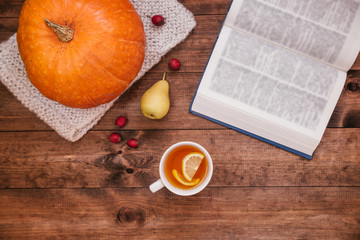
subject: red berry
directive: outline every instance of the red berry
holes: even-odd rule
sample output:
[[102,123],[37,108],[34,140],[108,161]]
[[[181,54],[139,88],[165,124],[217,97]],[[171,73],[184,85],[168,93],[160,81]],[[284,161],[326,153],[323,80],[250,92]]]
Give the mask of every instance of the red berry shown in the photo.
[[165,22],[164,17],[163,17],[160,15],[154,15],[152,18],[152,23],[157,26],[162,26]]
[[130,139],[127,141],[127,145],[132,148],[134,148],[138,147],[138,145],[139,141],[136,139]]
[[181,65],[180,61],[174,58],[175,59],[171,59],[168,64],[170,69],[175,70],[179,70],[181,66]]
[[120,134],[116,133],[111,133],[113,134],[110,134],[109,138],[111,142],[115,143],[119,143],[121,141],[121,137]]
[[127,118],[125,116],[121,116],[117,118],[115,122],[116,125],[120,127],[123,127],[127,122]]

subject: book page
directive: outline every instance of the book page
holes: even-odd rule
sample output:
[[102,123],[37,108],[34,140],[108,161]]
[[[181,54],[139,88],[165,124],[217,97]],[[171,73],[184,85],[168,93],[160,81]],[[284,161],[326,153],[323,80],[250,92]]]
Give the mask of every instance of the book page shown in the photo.
[[192,113],[196,114],[214,121],[236,130],[260,139],[266,142],[272,141],[310,156],[313,154],[315,148],[319,144],[320,140],[303,134],[302,132],[290,131],[282,126],[275,125],[271,122],[264,121],[264,120],[253,115],[249,115],[248,113],[239,111],[234,107],[229,105],[225,105],[215,99],[199,94],[197,94],[191,108]]
[[198,94],[208,96],[225,105],[229,105],[237,109],[257,116],[275,124],[286,127],[316,138],[320,140],[343,87],[346,77],[344,72],[288,50],[231,28],[224,26],[222,29],[198,90]]
[[233,0],[232,4],[227,17],[225,21],[225,25],[237,29],[292,50],[310,57],[327,64],[345,71],[349,70],[358,55],[360,48],[360,2],[355,0],[250,0]]

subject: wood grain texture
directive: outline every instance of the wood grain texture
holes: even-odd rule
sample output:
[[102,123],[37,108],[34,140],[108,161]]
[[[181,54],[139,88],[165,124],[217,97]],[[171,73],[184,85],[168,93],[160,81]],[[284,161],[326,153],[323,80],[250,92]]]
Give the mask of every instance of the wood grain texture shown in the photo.
[[19,17],[21,10],[21,5],[10,5],[6,6],[0,5],[0,14],[1,18],[15,18]]
[[[209,15],[199,14],[201,15],[194,15],[197,22],[197,26],[203,26],[201,27],[196,27],[192,32],[188,39],[175,49],[170,52],[163,61],[160,62],[152,71],[162,71],[167,68],[167,63],[169,59],[175,57],[181,60],[183,64],[182,67],[182,71],[189,72],[202,72],[204,69],[211,52],[225,16],[223,15]],[[18,25],[18,16],[14,17],[8,18],[1,18],[0,31],[0,42],[7,39],[16,32]],[[357,60],[351,68],[353,70],[360,70],[360,56],[358,56]],[[11,12],[16,10],[7,10]],[[192,54],[188,54],[189,50]]]
[[[141,113],[139,104],[142,95],[148,88],[162,77],[162,73],[152,72],[147,74],[137,82],[125,93],[117,100],[113,108],[108,111],[97,125],[92,130],[111,130],[115,128],[115,119],[121,115],[126,115],[129,121],[125,128],[129,130],[148,129],[224,129],[224,127],[189,113],[189,108],[194,94],[201,77],[201,73],[171,72],[167,73],[167,79],[170,85],[170,91],[171,107],[169,113],[164,119],[157,121],[145,118]],[[0,94],[2,98],[0,102],[0,131],[22,131],[51,130],[51,128],[39,119],[19,102],[4,86],[0,84]],[[342,93],[328,125],[328,127],[360,127],[360,71],[350,71]],[[354,83],[357,86],[354,91],[351,87]]]
[[[214,173],[210,186],[216,187],[237,186],[332,186],[360,186],[360,160],[358,155],[360,147],[360,129],[327,129],[320,145],[316,151],[313,160],[307,162],[298,156],[258,140],[231,130],[154,130],[134,131],[120,130],[123,140],[120,144],[113,144],[107,139],[111,132],[99,131],[90,132],[81,140],[75,143],[68,142],[52,132],[26,132],[0,133],[0,188],[37,188],[138,187],[147,187],[159,178],[158,169],[160,158],[167,148],[177,142],[187,140],[197,142],[205,147],[212,156],[214,164]],[[139,147],[135,149],[129,148],[126,144],[126,139],[137,138],[140,142]]]
[[[198,26],[205,26],[195,28],[192,34],[182,43],[181,43],[161,60],[153,69],[127,91],[106,114],[94,129],[99,130],[108,130],[114,127],[114,119],[120,114],[126,114],[131,120],[127,127],[128,129],[153,128],[159,129],[163,128],[170,129],[193,129],[220,128],[220,126],[213,123],[189,114],[188,110],[193,96],[209,57],[215,40],[224,18],[224,15],[198,15],[196,18]],[[140,98],[144,91],[161,78],[163,71],[169,71],[167,65],[168,61],[173,58],[181,59],[182,67],[179,72],[172,72],[168,73],[167,78],[170,84],[171,104],[172,106],[168,118],[156,122],[143,118],[139,110],[139,106]],[[4,86],[0,83],[0,93],[3,98],[0,104],[0,131],[51,130],[48,126],[39,119],[12,96]],[[348,79],[338,104],[329,123],[328,127],[360,127],[360,121],[356,121],[360,118],[360,92],[359,71],[353,70],[348,73]],[[15,32],[17,28],[17,18],[2,18],[2,23],[0,29],[0,34],[3,29],[9,29]],[[351,82],[357,84],[355,89],[349,90],[346,85]],[[190,121],[183,121],[184,116],[189,117]]]
[[0,0],[0,6],[5,7],[13,6],[16,5],[20,5],[20,6],[26,1],[24,0]]
[[176,196],[164,189],[153,195],[148,189],[138,188],[75,189],[56,189],[0,190],[0,238],[5,239],[164,239],[323,239],[333,239],[350,240],[359,239],[360,235],[359,225],[360,221],[360,188],[341,187],[337,188],[327,188],[277,187],[264,189],[260,188],[208,188],[197,195],[190,197],[182,197]]
[[[196,15],[197,26],[186,40],[178,45],[126,92],[105,115],[98,124],[77,143],[67,142],[20,103],[4,86],[0,83],[0,239],[222,239],[347,239],[351,240],[360,239],[360,55],[349,72],[343,91],[320,144],[315,153],[313,160],[308,160],[188,113],[189,106],[210,54],[231,0],[178,0]],[[208,149],[214,160],[214,174],[209,186],[197,195],[189,197],[179,197],[163,189],[153,195],[147,187],[159,178],[158,169],[160,156],[171,144],[184,140],[196,141]],[[164,119],[156,121],[145,118],[140,112],[140,98],[144,91],[161,78],[164,71],[168,71],[167,78],[170,84],[171,110]],[[0,43],[16,33],[21,6],[24,0],[0,0]],[[182,61],[182,69],[176,73],[168,70],[167,62],[173,57]],[[113,123],[119,115],[126,115],[129,120],[126,126],[120,129]],[[113,144],[108,139],[109,134],[116,131],[124,137],[120,144]],[[126,145],[126,140],[134,137],[140,139],[140,146],[134,150]]]

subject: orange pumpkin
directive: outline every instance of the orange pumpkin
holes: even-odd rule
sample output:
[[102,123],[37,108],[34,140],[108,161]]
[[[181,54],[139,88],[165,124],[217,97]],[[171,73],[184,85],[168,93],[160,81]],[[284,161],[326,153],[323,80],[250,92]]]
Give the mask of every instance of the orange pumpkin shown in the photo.
[[18,48],[28,76],[33,85],[45,96],[66,106],[77,108],[90,108],[111,101],[121,94],[130,84],[141,69],[145,54],[145,35],[142,21],[132,4],[127,0],[26,0],[21,11],[17,36]]

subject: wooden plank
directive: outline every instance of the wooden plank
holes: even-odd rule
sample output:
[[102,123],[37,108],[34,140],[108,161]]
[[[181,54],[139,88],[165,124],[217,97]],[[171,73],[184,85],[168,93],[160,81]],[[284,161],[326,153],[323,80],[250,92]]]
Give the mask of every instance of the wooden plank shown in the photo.
[[[171,107],[167,116],[160,120],[152,120],[143,116],[140,110],[140,100],[143,93],[153,84],[162,78],[162,73],[147,74],[139,81],[132,86],[130,90],[120,97],[113,107],[104,116],[94,130],[110,130],[115,128],[115,119],[120,115],[126,115],[129,121],[124,129],[146,129],[153,128],[162,129],[166,128],[173,129],[188,129],[200,127],[223,128],[216,124],[203,119],[189,113],[189,108],[191,100],[194,94],[200,78],[201,74],[173,72],[169,72],[166,77],[170,84],[170,89]],[[35,116],[35,114],[29,112],[4,86],[0,84],[0,94],[2,97],[0,104],[0,131],[39,130],[52,130],[48,126]],[[188,120],[184,122],[184,116]]]
[[[82,139],[75,143],[68,142],[53,132],[22,132],[0,133],[0,188],[28,188],[129,187],[147,187],[159,178],[158,168],[161,155],[171,145],[177,142],[186,140],[198,142],[206,148],[212,156],[214,164],[214,174],[210,186],[214,187],[243,186],[360,186],[360,164],[359,160],[360,152],[360,128],[342,129],[326,129],[325,134],[314,156],[313,160],[307,161],[298,156],[258,140],[231,130],[179,130],[119,131],[122,136],[123,140],[120,144],[113,144],[107,139],[111,132],[101,131],[91,131]],[[126,141],[131,138],[137,138],[140,142],[138,149],[131,149],[126,145]]]
[[[155,66],[151,71],[161,72],[165,69],[168,69],[167,64],[170,59],[175,58],[179,59],[182,63],[182,67],[181,71],[186,72],[203,72],[214,45],[215,41],[224,19],[224,15],[199,15],[201,16],[196,16],[197,26],[185,41],[177,46],[168,53],[160,63]],[[17,31],[18,23],[17,18],[3,18],[0,27],[0,42],[6,40]],[[353,70],[360,70],[360,55],[351,68]]]
[[0,43],[9,39],[15,32],[1,32],[0,30]]
[[[10,32],[14,33],[17,31],[18,23],[18,18],[20,14],[21,8],[17,6],[8,6],[1,9],[0,15],[1,17],[0,32]],[[201,27],[197,27],[195,31],[205,32],[214,31],[212,30],[216,29],[216,37],[218,33],[225,16],[226,15],[195,15],[195,18],[197,22],[197,26],[203,26]],[[0,39],[0,41],[2,40],[6,40],[4,39]]]
[[116,239],[343,239],[359,239],[360,235],[359,225],[360,213],[360,188],[341,187],[337,188],[295,188],[291,187],[281,188],[207,188],[196,196],[188,197],[176,196],[166,190],[153,194],[147,189],[118,188],[102,189],[41,189],[19,190],[0,190],[0,238],[5,239]]
[[25,0],[0,0],[0,6],[6,7],[11,6],[18,5],[22,5]]
[[[213,34],[215,38],[213,42],[214,42],[219,31],[225,16],[223,15],[207,15],[205,16],[195,16],[196,21],[197,23],[197,27],[193,30],[192,35],[199,35],[204,38],[205,37],[211,37]],[[12,34],[16,32],[18,27],[18,18],[1,18],[0,32],[11,32]],[[5,39],[0,39],[1,40],[7,40]],[[201,40],[204,41],[206,40]]]
[[5,18],[18,18],[20,15],[21,9],[21,5],[2,5],[0,2],[0,16],[2,19]]
[[[230,4],[230,0],[222,1],[224,0],[216,0],[211,2],[205,1],[182,1],[186,7],[196,15],[196,19],[198,26],[202,26],[201,28],[197,27],[195,30],[195,35],[205,31],[212,36],[210,42],[206,39],[202,39],[198,42],[207,43],[202,46],[206,46],[206,56],[209,56],[215,40],[220,28],[227,10]],[[3,5],[0,12],[0,16],[2,16],[0,27],[0,42],[9,38],[12,34],[16,32],[18,24],[17,19],[20,13],[21,8],[20,7],[23,1],[21,0],[12,1],[2,0],[0,2],[0,6]],[[194,46],[192,41],[189,46],[183,45],[184,49],[190,48],[193,53],[190,58],[193,58],[200,55],[190,47]],[[353,70],[360,70],[360,55],[351,68]],[[189,64],[189,66],[197,66],[199,62],[198,59],[194,59],[193,64]],[[200,63],[207,62],[208,57],[200,58]],[[182,55],[182,59],[189,60],[185,57],[189,55],[188,52],[186,55]],[[165,66],[160,64],[159,67],[162,68]],[[211,14],[216,14],[215,16],[211,16]]]
[[[143,93],[153,84],[162,77],[162,73],[151,71],[135,84],[123,95],[118,100],[115,104],[104,116],[98,124],[92,130],[110,130],[115,128],[114,122],[117,117],[121,115],[126,115],[129,121],[125,128],[130,130],[139,129],[204,129],[208,128],[219,129],[224,129],[219,125],[189,113],[189,107],[198,84],[201,77],[202,73],[169,72],[167,75],[167,79],[170,85],[171,108],[167,116],[160,120],[153,120],[145,118],[141,113],[140,108],[140,100]],[[0,102],[0,131],[27,131],[50,130],[52,129],[48,126],[26,108],[0,83],[0,95],[2,99]],[[329,123],[327,127],[360,127],[360,71],[351,71],[340,98]],[[354,85],[358,86],[355,90],[350,87]]]
[[356,60],[353,65],[352,64],[351,70],[360,70],[360,52]]
[[[189,1],[183,0],[179,0],[179,3],[180,2],[195,15],[201,15],[222,14],[222,15],[226,14],[231,2],[231,0],[213,0],[210,2],[206,0]],[[3,9],[4,12],[9,12],[8,8],[9,9],[17,8],[21,8],[22,3],[23,5],[24,0],[0,0],[0,9]],[[21,11],[14,11],[16,12],[9,11],[13,14],[5,14],[5,16],[1,10],[0,12],[0,16],[5,17],[18,17],[20,12]]]
[[0,32],[11,32],[15,33],[17,31],[18,25],[18,18],[0,18],[1,19],[0,28]]
[[217,14],[224,15],[226,14],[231,3],[231,0],[214,0],[210,1],[206,0],[195,0],[197,1],[191,0],[179,0],[179,2],[182,2],[184,6],[188,9],[195,15],[208,15]]
[[[115,106],[107,113],[97,126],[78,142],[71,143],[64,140],[24,107],[0,83],[0,239],[160,239],[360,239],[360,233],[360,185],[360,130],[360,71],[351,71],[336,109],[328,127],[347,127],[347,129],[328,128],[313,160],[309,161],[239,133],[232,131],[188,113],[190,102],[209,56],[230,0],[195,1],[179,0],[196,15],[198,25],[189,37],[166,55],[157,65],[116,102]],[[165,189],[155,194],[151,194],[147,186],[158,178],[159,157],[170,144],[183,140],[191,140],[199,142],[207,148],[213,157],[215,166],[214,175],[209,187],[198,195],[191,197],[177,197]],[[167,61],[174,57],[180,59],[184,65],[179,72],[169,72],[168,77],[171,87],[172,109],[164,120],[154,121],[145,118],[140,114],[139,103],[142,93],[162,76],[162,71],[167,71]],[[0,0],[0,42],[11,36],[17,30],[17,17],[23,0]],[[115,128],[114,121],[118,115],[127,115],[130,122],[122,129]],[[108,142],[108,135],[116,130],[121,133],[124,140],[118,145]],[[132,150],[124,144],[131,136],[140,139],[140,147]],[[360,69],[360,57],[351,69]]]
[[355,127],[360,128],[360,71],[352,71],[352,70],[348,72],[347,79],[344,86],[342,93],[334,111],[330,120],[328,126],[333,127]]
[[[179,0],[179,3],[180,2],[195,15],[203,15],[220,14],[225,15],[230,5],[231,1],[232,0],[214,0],[210,2],[205,0],[189,1],[183,0]],[[0,0],[0,5],[1,9],[5,12],[9,12],[8,8],[9,9],[17,8],[21,8],[22,4],[23,4],[24,0]],[[2,11],[0,11],[0,16],[5,17],[18,17],[20,12],[18,11],[12,12],[12,14],[10,15],[4,15],[3,16]]]
[[[123,114],[128,114],[133,123],[128,125],[129,129],[137,129],[145,123],[146,127],[151,126],[157,128],[179,128],[179,126],[186,129],[191,128],[222,128],[217,125],[189,114],[188,110],[191,100],[206,64],[216,37],[222,22],[224,16],[197,16],[198,25],[205,27],[196,28],[186,41],[180,44],[176,47],[159,62],[151,71],[153,74],[148,74],[129,90],[104,117],[94,129],[99,129],[108,130],[114,127],[113,121],[119,114],[119,108]],[[155,82],[159,77],[157,73],[168,71],[167,62],[174,57],[180,59],[183,64],[182,68],[179,72],[172,75],[168,75],[171,82],[172,107],[168,119],[173,119],[170,121],[151,121],[142,117],[139,110],[138,103],[143,92]],[[0,84],[0,93],[3,98],[0,108],[4,109],[0,113],[0,131],[37,130],[50,130],[50,128],[26,109]],[[329,127],[341,127],[345,126],[359,127],[360,121],[358,121],[360,112],[360,105],[359,90],[353,91],[349,94],[349,89],[345,88],[334,114],[329,123]],[[17,29],[17,19],[13,19],[5,18],[5,28]],[[353,70],[349,76],[348,82],[358,82],[359,74]],[[183,121],[183,116],[189,116],[192,121]],[[185,72],[192,72],[189,74],[182,74]],[[133,99],[130,103],[128,99]],[[183,94],[185,90],[186,95]]]

